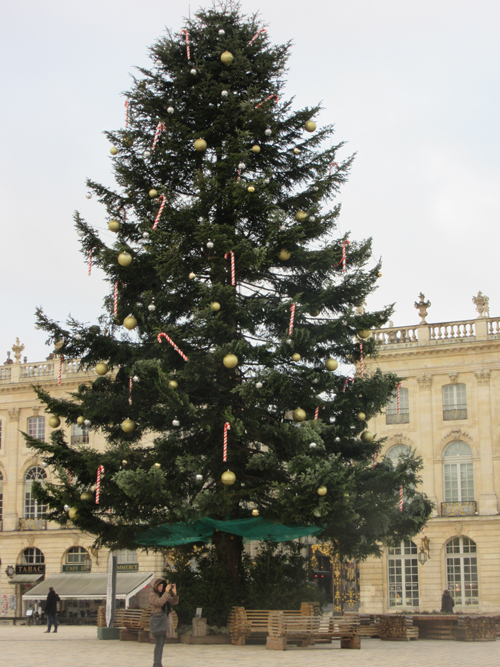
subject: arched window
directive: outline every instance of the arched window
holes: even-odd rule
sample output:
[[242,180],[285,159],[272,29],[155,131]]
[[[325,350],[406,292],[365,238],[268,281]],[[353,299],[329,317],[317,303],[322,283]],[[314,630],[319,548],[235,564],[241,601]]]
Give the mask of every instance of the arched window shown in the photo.
[[24,507],[24,519],[43,519],[47,508],[46,504],[42,503],[35,499],[32,493],[32,486],[34,481],[43,482],[47,476],[45,470],[41,467],[35,466],[28,469],[25,476],[24,490],[25,490],[24,496],[25,500]]
[[133,550],[119,550],[112,552],[112,556],[117,556],[117,567],[118,571],[133,571],[138,570],[138,560],[137,551]]
[[0,532],[3,528],[2,524],[3,508],[3,476],[1,470],[0,473]]
[[84,564],[85,560],[89,555],[86,549],[80,546],[70,547],[66,553],[65,558],[65,563],[69,565]]
[[44,555],[42,551],[34,547],[25,549],[22,553],[21,564],[24,565],[35,565],[44,563]]
[[466,384],[451,384],[443,386],[443,420],[450,420],[467,419],[467,411],[466,388]]
[[388,450],[385,456],[385,458],[389,459],[392,463],[394,467],[397,466],[399,460],[401,456],[408,455],[411,451],[409,446],[402,444],[398,444],[400,445],[395,445]]
[[450,540],[446,546],[447,586],[454,600],[456,605],[465,606],[479,605],[478,592],[477,559],[477,551],[475,542],[469,538],[465,537],[457,537]]
[[32,437],[40,440],[44,440],[45,436],[45,417],[33,417],[28,419],[28,435]]
[[399,394],[400,409],[398,414],[397,395],[397,391],[392,397],[386,408],[386,424],[394,424],[409,423],[409,392],[407,388],[400,387]]
[[447,445],[443,453],[444,463],[443,469],[444,475],[444,502],[465,502],[474,500],[474,480],[472,454],[470,447],[465,442],[459,441],[455,441]]
[[398,547],[388,548],[389,607],[419,607],[418,574],[417,546],[411,541],[405,540]]

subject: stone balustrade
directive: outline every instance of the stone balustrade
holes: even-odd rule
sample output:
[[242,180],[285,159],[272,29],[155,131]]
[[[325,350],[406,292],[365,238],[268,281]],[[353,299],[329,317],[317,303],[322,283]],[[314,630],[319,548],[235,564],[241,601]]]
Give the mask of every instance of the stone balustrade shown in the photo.
[[[57,381],[59,370],[59,359],[36,363],[20,363],[6,364],[0,367],[0,385],[5,384],[29,382],[34,383],[39,378],[45,382],[52,379]],[[73,378],[77,374],[85,374],[88,372],[81,368],[79,360],[69,360],[62,363],[62,379],[67,378]]]
[[475,337],[475,320],[470,320],[464,321],[433,324],[428,325],[430,340],[442,340],[460,338]]
[[390,346],[407,347],[453,343],[472,342],[500,336],[500,317],[495,318],[479,318],[475,320],[467,320],[428,324],[427,323],[414,326],[396,327],[391,327],[373,330],[372,335],[380,346]]
[[416,343],[418,340],[418,327],[414,326],[415,327],[405,327],[382,329],[374,330],[373,335],[380,345]]

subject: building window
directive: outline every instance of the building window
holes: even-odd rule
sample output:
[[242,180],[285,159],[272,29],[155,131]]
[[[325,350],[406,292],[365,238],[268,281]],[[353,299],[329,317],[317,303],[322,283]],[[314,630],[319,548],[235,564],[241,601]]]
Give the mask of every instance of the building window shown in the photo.
[[89,429],[84,426],[78,425],[79,424],[74,424],[72,429],[71,444],[89,444]]
[[409,423],[409,392],[407,388],[400,387],[399,393],[400,397],[400,409],[398,414],[397,403],[397,391],[392,397],[386,408],[386,424],[394,424]]
[[389,603],[390,607],[419,607],[418,573],[417,546],[411,541],[402,541],[399,546],[388,550]]
[[137,552],[134,550],[117,550],[112,553],[113,556],[117,556],[117,565],[124,564],[129,564],[138,562]]
[[33,417],[28,419],[28,435],[32,437],[40,440],[44,440],[45,436],[45,417]]
[[21,565],[29,565],[44,564],[44,553],[37,548],[28,548],[23,551],[22,556],[22,560]]
[[24,488],[25,487],[24,519],[39,519],[44,518],[47,507],[45,503],[41,503],[35,499],[32,493],[32,488],[33,482],[43,482],[46,478],[46,473],[44,469],[38,466],[37,466],[31,468],[26,472]]
[[479,604],[478,593],[477,558],[477,551],[475,542],[466,537],[456,537],[449,541],[446,546],[447,586],[457,606],[473,606]]
[[0,470],[0,530],[2,530],[2,526],[3,506],[3,476]]
[[445,502],[465,502],[474,500],[474,480],[472,454],[470,447],[464,442],[456,441],[447,445],[443,453],[444,461],[444,498]]
[[406,445],[400,444],[394,446],[389,449],[385,455],[385,459],[386,458],[390,460],[394,467],[396,467],[399,461],[400,457],[409,455],[411,451],[410,447]]
[[80,564],[84,564],[86,558],[89,557],[87,550],[85,548],[78,546],[70,548],[66,553],[65,563],[69,565]]
[[451,384],[443,387],[443,420],[452,420],[467,419],[466,384]]

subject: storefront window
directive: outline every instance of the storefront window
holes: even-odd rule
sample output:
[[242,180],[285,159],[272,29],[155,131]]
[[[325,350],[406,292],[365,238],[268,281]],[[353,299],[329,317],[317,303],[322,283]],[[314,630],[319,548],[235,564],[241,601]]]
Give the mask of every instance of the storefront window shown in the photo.
[[79,546],[70,548],[66,553],[66,557],[65,560],[66,564],[70,565],[79,564],[84,564],[85,560],[88,556],[87,550],[82,547]]
[[37,548],[28,548],[23,551],[22,556],[22,560],[21,565],[29,565],[44,564],[44,553]]

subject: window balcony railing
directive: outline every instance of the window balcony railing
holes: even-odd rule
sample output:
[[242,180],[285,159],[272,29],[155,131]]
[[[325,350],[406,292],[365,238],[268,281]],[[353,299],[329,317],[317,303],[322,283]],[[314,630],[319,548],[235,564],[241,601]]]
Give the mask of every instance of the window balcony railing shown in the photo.
[[47,521],[44,519],[34,519],[20,518],[19,521],[19,530],[23,531],[34,530],[46,530],[47,525]]
[[459,502],[441,502],[441,516],[472,516],[477,514],[477,501],[463,501]]
[[386,413],[386,424],[406,424],[410,422],[409,411],[402,411],[398,414],[399,413],[392,414]]
[[84,444],[89,444],[89,435],[88,433],[86,434],[76,435],[72,435],[71,438],[71,444],[77,444],[75,445]]
[[467,408],[457,408],[453,409],[443,409],[443,421],[458,420],[463,420],[467,419]]

